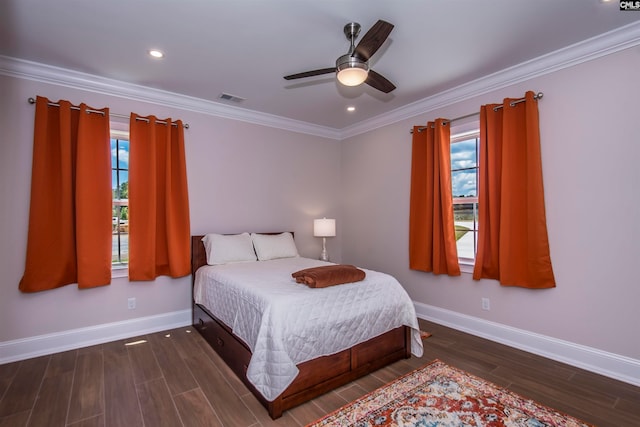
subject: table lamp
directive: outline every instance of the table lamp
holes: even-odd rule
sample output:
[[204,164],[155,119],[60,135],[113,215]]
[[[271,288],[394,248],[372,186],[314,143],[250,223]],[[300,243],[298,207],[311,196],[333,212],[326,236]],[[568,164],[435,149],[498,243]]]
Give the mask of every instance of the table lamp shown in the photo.
[[319,259],[323,261],[329,261],[329,257],[326,248],[326,237],[332,237],[336,236],[336,232],[335,219],[329,219],[325,218],[321,219],[314,219],[314,230],[313,232],[315,237],[323,237],[323,248]]

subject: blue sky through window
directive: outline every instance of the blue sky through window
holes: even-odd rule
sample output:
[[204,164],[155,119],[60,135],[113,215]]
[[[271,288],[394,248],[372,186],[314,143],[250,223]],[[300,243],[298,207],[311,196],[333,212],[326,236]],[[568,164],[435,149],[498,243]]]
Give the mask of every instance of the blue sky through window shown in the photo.
[[121,139],[111,139],[111,153],[112,175],[112,189],[115,190],[118,185],[118,177],[120,185],[125,182],[128,182],[129,156],[129,141]]
[[475,168],[477,165],[476,150],[476,138],[467,140],[456,142],[451,144],[451,159],[452,181],[453,197],[466,197],[477,196],[477,177],[475,169],[464,170],[467,168]]

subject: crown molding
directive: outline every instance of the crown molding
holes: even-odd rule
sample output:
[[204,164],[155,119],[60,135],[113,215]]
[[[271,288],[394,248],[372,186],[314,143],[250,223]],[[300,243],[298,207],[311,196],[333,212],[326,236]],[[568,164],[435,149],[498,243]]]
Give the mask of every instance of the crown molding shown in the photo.
[[415,117],[458,102],[537,77],[599,58],[640,44],[640,22],[636,22],[528,61],[472,81],[429,97],[342,129],[340,134],[341,140],[401,121]]
[[222,104],[198,98],[134,84],[62,68],[16,58],[0,55],[0,74],[12,77],[40,82],[133,100],[147,102],[159,105],[230,119],[306,134],[337,140],[340,140],[340,132],[336,129],[274,115]]
[[0,55],[0,74],[13,77],[41,82],[113,96],[156,104],[239,121],[337,140],[341,140],[401,121],[415,117],[458,102],[537,77],[608,55],[640,44],[640,22],[636,22],[556,51],[450,89],[345,128],[337,129],[313,124],[188,96],[43,64]]

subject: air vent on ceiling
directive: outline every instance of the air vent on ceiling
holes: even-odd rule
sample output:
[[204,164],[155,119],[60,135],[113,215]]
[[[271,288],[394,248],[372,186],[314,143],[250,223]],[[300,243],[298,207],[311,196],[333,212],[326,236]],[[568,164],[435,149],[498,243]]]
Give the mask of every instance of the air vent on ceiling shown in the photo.
[[221,93],[223,94],[220,94],[219,99],[226,101],[241,102],[245,100],[245,98],[240,97],[233,95],[225,93]]

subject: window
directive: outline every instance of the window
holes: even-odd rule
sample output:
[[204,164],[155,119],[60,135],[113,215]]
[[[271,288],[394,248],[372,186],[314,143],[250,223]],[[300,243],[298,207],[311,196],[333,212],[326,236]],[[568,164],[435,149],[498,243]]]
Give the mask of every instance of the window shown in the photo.
[[478,164],[479,130],[469,131],[451,136],[451,173],[454,220],[456,234],[458,257],[462,263],[472,264],[476,254],[478,234]]
[[112,131],[111,136],[112,193],[113,202],[112,209],[112,267],[116,268],[121,267],[126,267],[128,263],[129,218],[128,195],[129,153],[129,146],[128,133],[122,132]]

